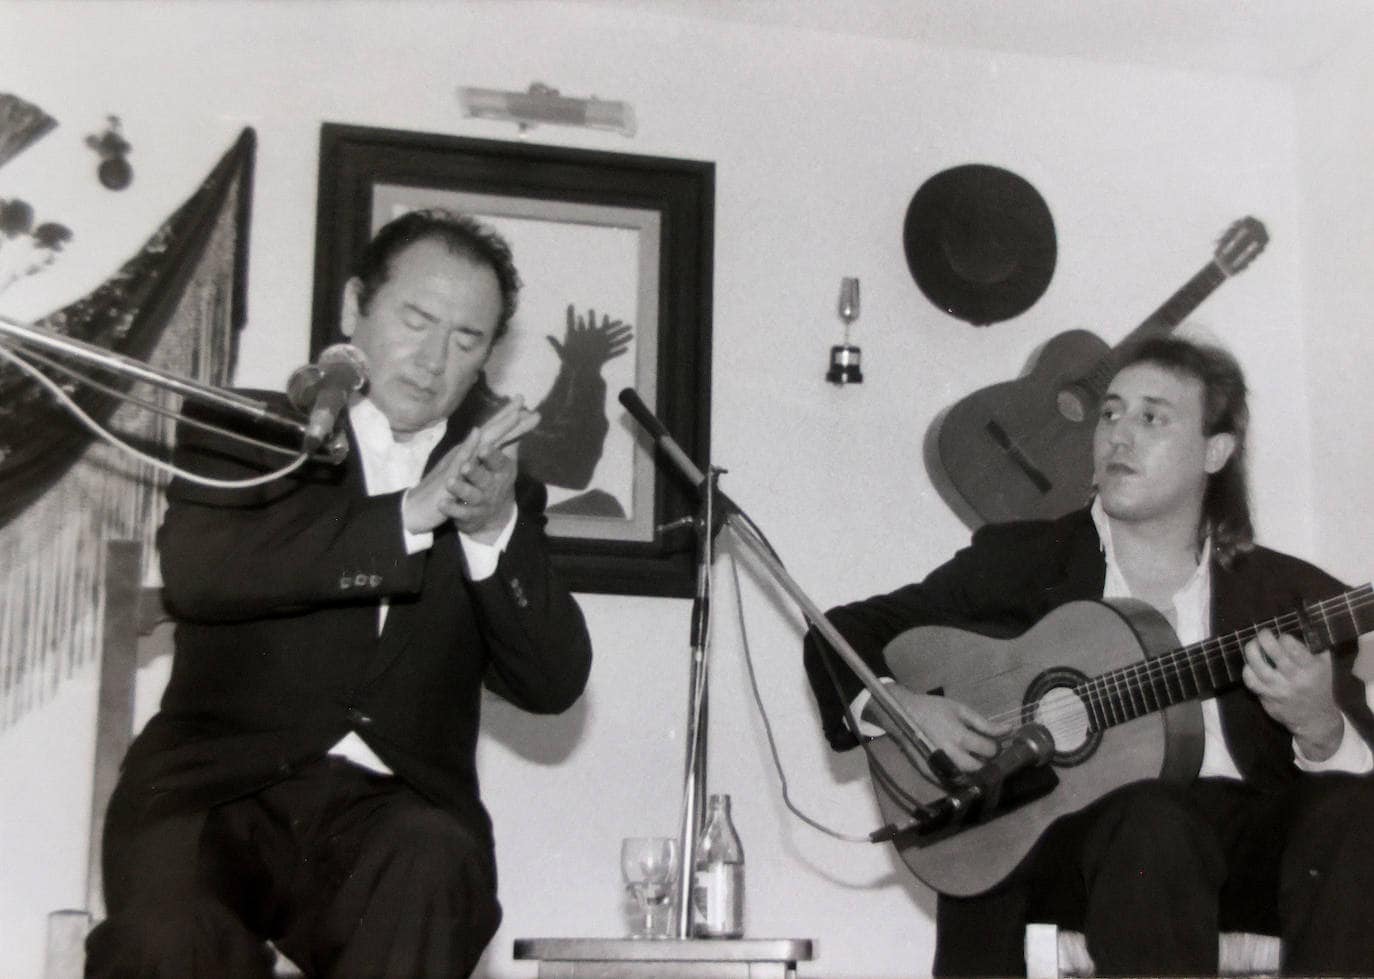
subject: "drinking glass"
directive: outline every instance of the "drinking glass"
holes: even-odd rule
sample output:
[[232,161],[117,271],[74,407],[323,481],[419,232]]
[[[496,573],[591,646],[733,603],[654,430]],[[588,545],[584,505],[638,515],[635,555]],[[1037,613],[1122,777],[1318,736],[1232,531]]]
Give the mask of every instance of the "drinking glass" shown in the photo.
[[623,839],[621,847],[621,868],[627,887],[634,896],[639,912],[630,936],[634,938],[670,938],[672,919],[671,911],[673,892],[679,867],[678,839],[666,837],[632,837]]

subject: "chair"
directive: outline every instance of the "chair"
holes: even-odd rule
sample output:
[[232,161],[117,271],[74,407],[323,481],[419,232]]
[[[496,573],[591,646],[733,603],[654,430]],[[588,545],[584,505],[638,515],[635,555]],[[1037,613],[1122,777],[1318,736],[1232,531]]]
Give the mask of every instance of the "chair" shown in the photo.
[[159,624],[169,619],[159,589],[141,585],[142,543],[129,540],[114,540],[106,542],[104,584],[105,601],[97,698],[85,908],[63,909],[49,913],[44,979],[80,979],[84,962],[84,938],[95,920],[104,915],[101,859],[105,812],[118,777],[120,764],[133,739],[136,683],[138,668],[171,651],[168,642],[147,642]]
[[[1087,948],[1084,934],[1045,923],[1028,923],[1025,933],[1025,959],[1028,979],[1052,979],[1091,976],[1095,974],[1094,964]],[[1219,976],[1269,976],[1278,974],[1281,948],[1279,939],[1275,936],[1240,932],[1226,932],[1219,935]]]
[[[97,699],[85,908],[49,912],[44,979],[81,979],[84,973],[84,939],[96,920],[104,916],[102,854],[105,813],[118,778],[120,767],[135,734],[136,687],[139,669],[172,652],[167,629],[158,626],[171,621],[159,589],[141,585],[142,543],[129,540],[113,540],[106,543],[104,580],[105,600]],[[276,975],[282,978],[301,975],[292,964],[279,954]]]

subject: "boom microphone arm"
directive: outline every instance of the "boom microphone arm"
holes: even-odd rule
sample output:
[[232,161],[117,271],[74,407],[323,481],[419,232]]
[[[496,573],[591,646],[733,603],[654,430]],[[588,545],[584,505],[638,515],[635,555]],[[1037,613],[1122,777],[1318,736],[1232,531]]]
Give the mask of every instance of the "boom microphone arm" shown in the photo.
[[[896,699],[862,659],[747,525],[738,506],[727,500],[721,508],[725,511],[724,522],[747,551],[776,583],[796,602],[812,625],[826,640],[871,693],[873,705],[889,720],[894,741],[908,761],[918,766],[923,760],[941,770],[949,767],[947,759],[931,745]],[[710,483],[631,387],[621,390],[619,399],[634,418],[645,428],[665,454],[691,483],[701,491],[710,489]]]
[[301,420],[275,412],[264,402],[221,388],[204,384],[153,367],[141,361],[89,343],[0,317],[0,342],[20,350],[27,346],[73,358],[123,378],[150,383],[157,387],[211,404],[253,420],[271,423],[283,429],[286,434],[300,440],[304,438],[306,426]]

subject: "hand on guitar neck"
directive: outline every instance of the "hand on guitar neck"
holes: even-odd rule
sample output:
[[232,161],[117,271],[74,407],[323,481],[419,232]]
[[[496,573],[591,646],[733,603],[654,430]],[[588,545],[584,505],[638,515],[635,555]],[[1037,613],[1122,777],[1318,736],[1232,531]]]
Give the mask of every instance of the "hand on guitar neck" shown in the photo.
[[1302,755],[1311,762],[1326,761],[1341,745],[1345,723],[1343,716],[1333,697],[1331,651],[1315,653],[1294,636],[1261,630],[1243,649],[1245,664],[1242,671],[1242,682],[1258,697],[1266,713],[1291,732]]

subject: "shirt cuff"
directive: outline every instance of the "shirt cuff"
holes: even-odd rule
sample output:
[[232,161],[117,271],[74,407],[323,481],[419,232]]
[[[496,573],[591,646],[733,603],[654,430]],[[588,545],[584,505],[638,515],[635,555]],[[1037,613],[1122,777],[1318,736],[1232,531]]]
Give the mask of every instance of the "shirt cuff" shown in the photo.
[[[850,709],[858,727],[857,735],[862,738],[875,738],[884,736],[886,732],[875,724],[863,719],[863,712],[872,696],[871,692],[866,686],[851,702]],[[879,677],[880,682],[884,684],[892,684],[896,682],[894,678],[888,677]]]
[[405,500],[410,490],[408,490],[401,496],[401,509],[403,545],[407,555],[413,555],[430,548],[433,543],[433,531],[427,531],[416,533],[410,532],[405,526]]
[[1374,755],[1369,746],[1358,733],[1346,715],[1342,713],[1344,725],[1341,744],[1330,757],[1322,761],[1312,761],[1304,757],[1294,738],[1293,749],[1296,767],[1303,771],[1312,772],[1325,772],[1330,771],[1354,774],[1364,774],[1374,771]]
[[518,508],[512,508],[512,514],[495,542],[489,544],[479,541],[460,531],[458,534],[466,559],[469,580],[478,581],[488,578],[495,573],[500,557],[511,537],[518,518]]

